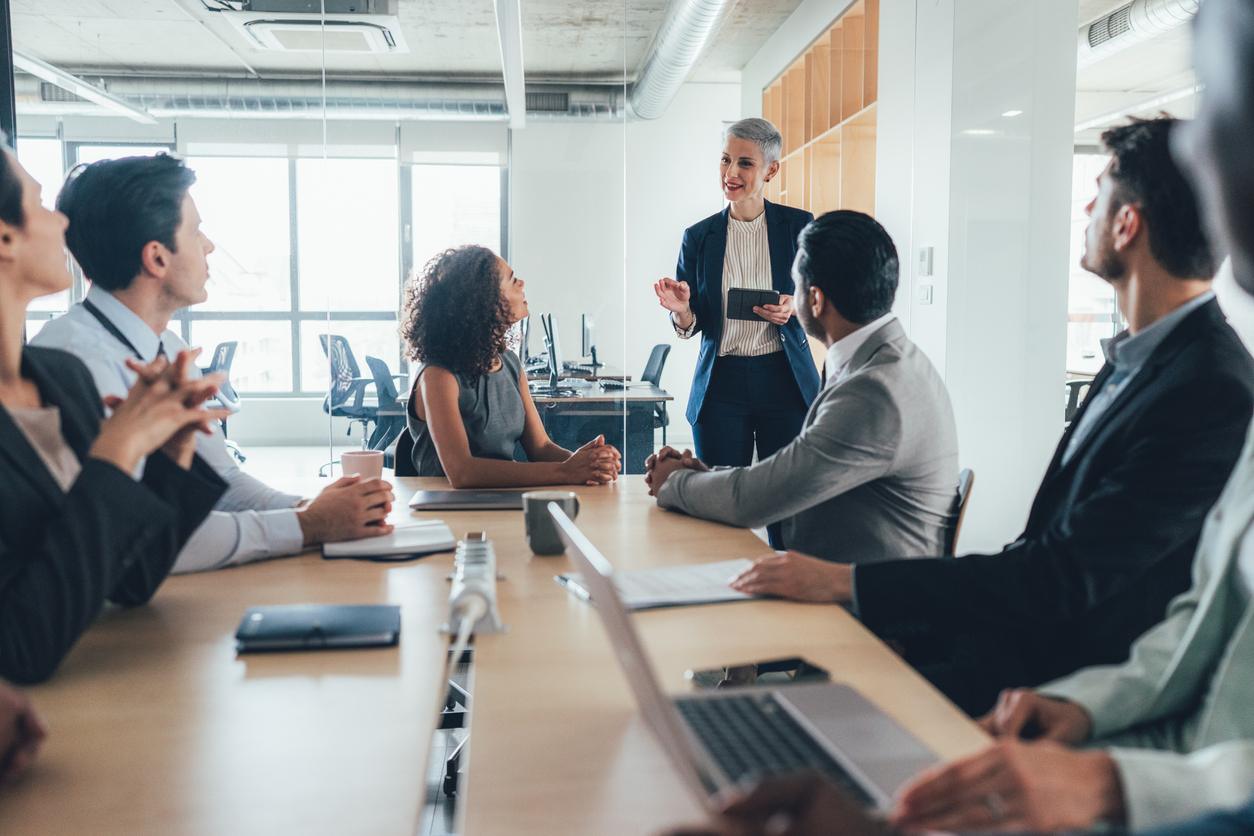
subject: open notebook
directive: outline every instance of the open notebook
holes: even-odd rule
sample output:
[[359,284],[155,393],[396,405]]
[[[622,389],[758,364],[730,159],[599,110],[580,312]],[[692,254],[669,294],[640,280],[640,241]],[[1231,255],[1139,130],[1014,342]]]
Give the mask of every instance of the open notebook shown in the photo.
[[323,545],[323,556],[328,559],[343,558],[386,560],[401,560],[433,553],[452,550],[456,545],[456,539],[449,527],[440,520],[423,520],[400,524],[388,535]]
[[[748,600],[751,596],[733,590],[727,585],[730,580],[753,564],[748,558],[705,564],[619,572],[614,573],[615,584],[625,605],[631,610]],[[555,580],[573,594],[585,600],[589,600],[589,595],[578,574],[556,575]]]

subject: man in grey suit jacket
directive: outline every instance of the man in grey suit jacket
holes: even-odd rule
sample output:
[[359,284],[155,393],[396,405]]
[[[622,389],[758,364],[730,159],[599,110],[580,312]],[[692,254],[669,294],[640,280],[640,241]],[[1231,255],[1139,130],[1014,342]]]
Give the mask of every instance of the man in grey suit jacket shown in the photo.
[[890,310],[898,282],[898,257],[890,236],[873,218],[859,212],[839,211],[823,215],[803,229],[793,270],[798,292],[793,302],[805,331],[828,346],[824,385],[808,411],[799,437],[767,459],[748,467],[709,469],[700,461],[666,448],[648,461],[648,482],[660,506],[732,525],[757,527],[781,521],[784,546],[834,561],[866,560],[902,554],[944,554],[955,496],[958,465],[955,421],[945,385],[926,356],[909,340]]

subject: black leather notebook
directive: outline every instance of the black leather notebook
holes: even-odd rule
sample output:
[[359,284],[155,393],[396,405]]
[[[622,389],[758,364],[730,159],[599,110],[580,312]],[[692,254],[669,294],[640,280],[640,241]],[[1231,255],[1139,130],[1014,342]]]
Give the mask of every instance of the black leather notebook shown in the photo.
[[397,643],[400,630],[400,608],[392,605],[281,605],[250,608],[245,614],[235,634],[237,652],[332,649],[360,647],[389,646]]

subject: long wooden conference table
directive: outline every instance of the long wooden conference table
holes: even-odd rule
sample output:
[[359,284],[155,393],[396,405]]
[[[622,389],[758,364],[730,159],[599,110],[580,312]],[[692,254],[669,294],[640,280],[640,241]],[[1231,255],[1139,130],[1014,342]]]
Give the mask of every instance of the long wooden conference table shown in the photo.
[[[420,825],[429,745],[443,697],[448,638],[437,630],[445,617],[451,554],[398,564],[323,560],[313,553],[219,572],[170,578],[146,608],[107,611],[79,643],[50,683],[28,689],[52,731],[32,771],[0,792],[0,833],[253,834],[414,834]],[[461,832],[468,834],[637,834],[701,817],[640,720],[593,609],[558,586],[552,576],[571,568],[567,557],[534,557],[526,547],[521,513],[497,511],[421,514],[445,519],[456,534],[485,530],[495,545],[499,567],[498,601],[507,632],[476,639],[467,773],[460,794]],[[839,607],[764,601],[643,612],[634,617],[666,689],[683,691],[685,670],[801,654],[862,691],[944,758],[966,754],[985,742],[984,733]],[[581,489],[580,527],[617,568],[637,568],[758,556],[766,548],[752,533],[659,510],[639,477],[623,477],[616,485]],[[400,604],[403,634],[398,648],[236,656],[232,636],[241,616],[250,605],[309,602]],[[442,479],[399,479],[395,517],[404,519],[412,490],[445,486]]]

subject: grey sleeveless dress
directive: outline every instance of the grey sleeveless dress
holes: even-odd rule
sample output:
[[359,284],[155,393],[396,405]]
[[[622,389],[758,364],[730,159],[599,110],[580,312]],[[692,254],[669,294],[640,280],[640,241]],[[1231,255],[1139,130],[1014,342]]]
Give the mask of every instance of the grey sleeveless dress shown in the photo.
[[[515,449],[523,433],[525,416],[519,381],[521,368],[518,356],[508,349],[501,355],[502,365],[497,371],[475,377],[456,376],[459,384],[458,408],[466,431],[471,456],[513,461]],[[414,442],[412,458],[418,476],[445,476],[426,422],[415,416],[412,396],[406,418],[408,430]],[[422,364],[415,374],[415,392],[418,380],[429,364]]]

